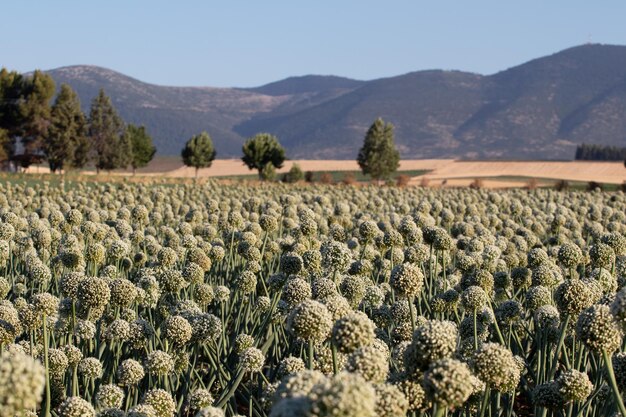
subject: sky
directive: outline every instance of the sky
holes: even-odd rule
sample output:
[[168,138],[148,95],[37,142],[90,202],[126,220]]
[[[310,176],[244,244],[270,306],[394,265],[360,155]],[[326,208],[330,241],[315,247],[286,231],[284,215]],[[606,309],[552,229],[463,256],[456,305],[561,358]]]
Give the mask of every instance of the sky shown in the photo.
[[292,76],[312,74],[336,75],[365,80],[392,76],[425,69],[449,69],[491,74],[536,58],[587,42],[626,45],[626,3],[622,0],[586,1],[578,0],[430,0],[315,0],[233,0],[227,1],[197,0],[114,0],[100,1],[78,0],[20,0],[2,3],[0,30],[0,66],[23,72],[80,64],[103,66],[153,84],[185,86],[245,87],[257,86]]

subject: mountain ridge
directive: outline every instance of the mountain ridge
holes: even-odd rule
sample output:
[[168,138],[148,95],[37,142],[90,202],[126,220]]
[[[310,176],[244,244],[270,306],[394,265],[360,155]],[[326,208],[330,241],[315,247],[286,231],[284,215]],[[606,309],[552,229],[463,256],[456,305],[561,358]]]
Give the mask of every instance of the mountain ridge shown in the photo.
[[161,86],[144,82],[109,69],[93,66],[67,66],[47,71],[58,83],[68,83],[78,92],[84,110],[88,111],[89,103],[102,86],[126,122],[146,125],[161,155],[177,155],[188,138],[202,130],[208,131],[215,143],[219,157],[237,157],[244,139],[262,130],[276,134],[290,157],[314,159],[332,158],[354,159],[367,129],[377,116],[396,125],[396,142],[403,158],[561,158],[568,153],[573,157],[576,144],[584,142],[618,145],[626,142],[626,52],[626,46],[594,44],[578,46],[532,60],[490,75],[484,75],[456,70],[426,70],[364,81],[330,75],[310,75],[291,77],[253,88],[191,87]]

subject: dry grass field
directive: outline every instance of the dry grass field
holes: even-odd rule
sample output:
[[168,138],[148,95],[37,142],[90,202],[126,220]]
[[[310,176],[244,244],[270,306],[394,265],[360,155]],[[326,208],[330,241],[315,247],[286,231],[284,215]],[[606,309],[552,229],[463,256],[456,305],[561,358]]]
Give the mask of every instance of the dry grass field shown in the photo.
[[[399,171],[429,171],[425,174],[411,177],[410,185],[427,185],[433,187],[466,187],[478,179],[482,187],[493,188],[510,188],[527,186],[531,179],[535,179],[537,186],[550,185],[559,180],[574,182],[586,182],[593,181],[604,184],[622,184],[626,179],[626,167],[620,162],[574,161],[457,161],[449,159],[432,160],[401,160]],[[178,158],[170,157],[157,158],[147,167],[138,171],[137,176],[153,178],[182,179],[193,178],[196,171],[192,168],[182,166]],[[295,160],[286,162],[278,172],[283,173],[288,171],[294,163],[298,163],[303,171],[321,172],[358,171],[359,167],[354,160]],[[212,167],[199,170],[198,178],[252,176],[257,172],[249,170],[239,159],[215,160]],[[45,174],[50,171],[44,167],[32,167],[28,173]],[[114,176],[128,176],[132,173],[122,171],[110,173]],[[81,173],[87,175],[94,175],[96,171],[86,170]]]

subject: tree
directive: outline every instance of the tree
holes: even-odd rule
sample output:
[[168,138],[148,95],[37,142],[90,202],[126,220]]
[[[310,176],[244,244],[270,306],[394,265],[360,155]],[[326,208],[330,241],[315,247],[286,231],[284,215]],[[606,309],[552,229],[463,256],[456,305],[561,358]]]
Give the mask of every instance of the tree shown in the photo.
[[392,173],[396,171],[399,165],[399,153],[395,146],[394,142],[393,125],[390,123],[386,123],[379,117],[370,127],[364,139],[364,143],[357,156],[357,161],[364,175],[370,175],[374,180],[388,179]]
[[204,132],[194,136],[186,142],[185,146],[181,152],[181,155],[184,165],[195,168],[195,175],[197,178],[199,168],[207,168],[211,166],[214,159],[215,159],[216,153],[212,140],[208,133]]
[[53,78],[37,69],[30,78],[26,78],[22,86],[22,93],[19,104],[20,122],[20,127],[18,131],[21,138],[22,152],[19,158],[21,164],[25,169],[33,163],[38,162],[42,159],[42,147],[49,133],[49,129],[51,124],[51,110],[50,103],[55,91],[55,84]]
[[144,126],[139,127],[131,124],[129,124],[126,129],[126,135],[129,139],[132,150],[131,166],[134,174],[137,168],[145,167],[152,159],[156,153],[156,149],[153,145],[152,138],[147,132]]
[[5,68],[1,68],[0,73],[0,136],[2,140],[0,153],[2,153],[2,161],[7,161],[13,159],[16,141],[20,134],[19,129],[21,125],[21,115],[19,109],[19,105],[24,83],[24,77],[16,71],[9,71]]
[[51,110],[51,124],[48,137],[43,146],[43,151],[47,159],[52,173],[67,167],[76,168],[82,168],[86,164],[85,151],[88,146],[86,135],[87,131],[87,125],[86,118],[80,107],[80,101],[75,91],[68,84],[62,84]]
[[103,169],[110,170],[127,166],[130,161],[129,156],[129,148],[127,138],[124,138],[124,124],[111,102],[110,98],[105,94],[103,89],[100,89],[98,96],[92,101],[89,119],[89,135],[91,144],[91,148],[97,172]]
[[304,179],[304,174],[302,170],[298,164],[294,163],[288,172],[284,174],[283,181],[289,183],[295,183]]
[[[249,169],[257,169],[261,179],[266,179],[270,173],[275,172],[275,168],[281,168],[285,158],[285,150],[280,144],[276,137],[267,133],[259,133],[245,142],[242,149],[243,153],[242,161],[247,165]],[[273,167],[267,167],[270,163]]]

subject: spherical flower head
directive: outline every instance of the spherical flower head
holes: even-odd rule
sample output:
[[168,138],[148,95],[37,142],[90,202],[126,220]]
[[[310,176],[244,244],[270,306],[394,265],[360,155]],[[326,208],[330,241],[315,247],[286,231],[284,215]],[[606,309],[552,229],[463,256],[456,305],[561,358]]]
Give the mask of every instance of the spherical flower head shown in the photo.
[[162,324],[162,334],[164,338],[170,341],[175,345],[180,346],[184,345],[192,338],[192,327],[187,319],[179,315],[175,315],[167,318]]
[[255,345],[254,337],[244,333],[240,333],[235,339],[235,352],[238,354],[242,353],[245,350]]
[[196,412],[195,417],[223,417],[225,416],[224,411],[218,408],[214,407],[206,407],[199,409],[197,413]]
[[562,408],[564,404],[564,399],[561,394],[559,384],[555,381],[550,381],[550,382],[538,385],[532,390],[532,401],[535,406],[548,408],[551,409],[555,409]]
[[94,338],[97,330],[95,324],[89,321],[85,320],[78,320],[75,327],[74,332],[77,337],[83,340],[89,340]]
[[540,307],[546,305],[550,305],[552,302],[552,295],[551,290],[543,286],[532,286],[527,290],[524,298],[525,306],[529,311],[534,311]]
[[104,338],[111,341],[119,341],[123,342],[129,339],[131,330],[130,331],[131,326],[126,320],[120,319],[116,319],[108,325],[104,333]]
[[21,415],[25,411],[29,409],[36,409],[41,401],[45,384],[45,370],[42,364],[28,355],[17,352],[13,353],[9,352],[3,352],[0,356],[0,416],[5,417],[11,417]]
[[322,342],[327,338],[333,326],[332,317],[325,305],[319,302],[312,300],[306,300],[291,310],[287,322],[287,329],[297,337],[303,340],[311,342]]
[[204,283],[200,283],[195,286],[194,291],[193,297],[196,302],[200,305],[206,306],[212,303],[215,297],[214,289],[210,284]]
[[75,396],[66,398],[61,404],[58,409],[58,413],[59,417],[95,417],[96,413],[93,407],[90,403],[83,399]]
[[582,341],[584,345],[592,351],[598,353],[604,351],[609,354],[617,350],[621,345],[623,336],[620,328],[614,317],[610,312],[609,306],[603,305],[595,305],[586,309],[580,314],[577,322],[576,331],[577,339]]
[[582,251],[576,244],[572,243],[565,243],[560,246],[558,253],[558,261],[566,268],[574,268],[580,263],[583,258]]
[[78,347],[71,345],[66,345],[60,348],[65,354],[68,360],[68,365],[72,367],[77,366],[82,359],[83,355],[81,351]]
[[487,294],[480,286],[472,285],[465,289],[461,294],[461,302],[464,308],[469,312],[476,310],[478,310],[487,304],[488,298]]
[[401,417],[406,416],[409,407],[409,403],[405,395],[397,386],[384,383],[374,385],[377,399],[376,404],[376,415],[380,416]]
[[458,336],[458,331],[457,327],[452,321],[428,320],[416,329],[413,335],[412,341],[406,351],[404,360],[408,371],[412,373],[416,370],[426,370],[432,363],[451,356],[455,350]]
[[306,368],[304,361],[298,357],[289,356],[283,359],[280,363],[277,372],[277,379],[281,379],[285,376],[298,373],[304,371]]
[[274,404],[268,417],[310,417],[310,402],[308,398],[300,396],[299,397],[287,398]]
[[390,283],[392,287],[399,295],[411,298],[416,297],[419,295],[423,287],[424,276],[419,265],[410,263],[405,263],[394,267],[391,273],[391,279]]
[[559,392],[564,400],[568,402],[572,401],[577,402],[584,402],[589,396],[593,390],[593,386],[587,374],[573,369],[562,372],[556,381],[559,388]]
[[127,412],[127,417],[157,417],[157,413],[155,409],[151,405],[145,404],[140,404],[133,407]]
[[361,347],[366,346],[372,343],[375,337],[374,331],[376,327],[373,322],[369,319],[365,313],[358,311],[354,311],[336,321],[332,329],[332,342],[341,353],[349,353]]
[[143,366],[135,360],[131,359],[126,359],[118,366],[117,373],[117,379],[119,383],[123,386],[131,387],[136,385],[144,378],[145,374]]
[[233,282],[234,287],[243,294],[248,294],[253,292],[256,290],[257,282],[257,278],[255,274],[249,270],[245,270],[236,276]]
[[110,384],[102,385],[99,388],[95,398],[97,404],[99,408],[121,408],[124,398],[124,392],[121,388],[116,385]]
[[326,242],[321,246],[320,250],[322,257],[321,266],[330,271],[336,271],[343,274],[348,268],[350,264],[352,255],[349,249],[343,243],[332,240]]
[[[62,377],[69,365],[69,361],[63,350],[61,349],[50,348],[48,352],[49,371],[53,376],[58,377]],[[41,358],[41,359],[43,363],[43,358]]]
[[214,292],[216,301],[222,303],[228,301],[230,297],[230,290],[228,287],[219,285],[214,288]]
[[169,353],[160,350],[156,350],[151,352],[146,356],[145,365],[146,369],[150,374],[157,375],[167,375],[173,372],[174,368],[174,361],[172,357]]
[[97,379],[101,377],[103,372],[103,367],[101,362],[96,358],[92,357],[88,357],[81,360],[78,365],[78,373],[83,376],[87,378],[93,379]]
[[249,347],[239,354],[239,362],[242,369],[246,372],[252,373],[261,372],[263,368],[265,361],[265,356],[261,350],[257,348],[253,347]]
[[341,372],[334,377],[324,380],[313,387],[310,393],[309,398],[311,402],[311,416],[318,417],[343,416],[344,417],[376,417],[376,393],[372,385],[359,375],[345,372]]
[[296,305],[312,297],[312,292],[310,284],[305,280],[301,278],[297,277],[287,281],[283,289],[282,298],[285,301],[290,305]]
[[39,314],[43,314],[47,316],[51,316],[57,312],[58,305],[59,303],[59,299],[50,293],[45,292],[36,294],[31,298],[31,302],[34,308]]
[[535,285],[546,286],[544,287],[552,288],[556,287],[562,280],[561,274],[557,266],[553,262],[549,261],[542,264],[532,269],[532,284]]
[[622,392],[626,387],[626,353],[620,352],[613,355],[612,360],[613,367],[614,373],[618,387]]
[[530,268],[535,268],[549,261],[549,257],[545,250],[541,248],[533,248],[528,252],[527,257],[527,263]]
[[348,356],[345,366],[345,370],[361,375],[368,381],[374,383],[381,383],[386,380],[389,372],[389,367],[388,356],[383,352],[370,345],[357,349]]
[[599,242],[590,247],[589,255],[591,262],[592,267],[597,268],[601,268],[610,269],[615,262],[615,253],[612,247],[604,243]]
[[412,411],[416,411],[424,407],[425,399],[425,393],[424,389],[421,384],[417,381],[409,378],[403,378],[393,382],[404,395],[408,402],[408,410]]
[[468,366],[463,362],[450,358],[446,358],[433,363],[424,375],[423,382],[424,390],[428,399],[441,407],[450,408],[455,408],[459,407],[467,400],[474,390],[474,378]]
[[484,343],[479,350],[475,352],[472,358],[472,362],[476,373],[478,377],[494,390],[507,393],[514,392],[520,380],[520,370],[514,357],[510,350],[501,345],[493,343]]
[[287,275],[297,275],[302,269],[304,265],[302,257],[296,253],[292,252],[287,252],[281,256],[280,261],[280,268],[283,273]]
[[98,411],[97,416],[98,417],[126,417],[126,413],[122,410],[119,408],[105,408]]
[[511,276],[513,287],[516,289],[526,289],[531,286],[532,282],[532,271],[525,267],[516,267],[511,270]]
[[308,396],[312,388],[319,383],[326,380],[326,376],[322,372],[315,370],[310,370],[306,369],[296,373],[287,375],[283,377],[280,383],[277,387],[274,393],[274,403],[277,403],[284,399],[298,397],[303,397]]
[[105,279],[94,277],[90,277],[80,281],[78,285],[77,296],[79,302],[82,309],[86,311],[90,309],[97,309],[101,307],[106,306],[109,302],[111,294],[108,283]]
[[211,390],[206,389],[198,388],[191,393],[189,397],[189,405],[192,410],[198,410],[206,407],[210,407],[213,403],[214,399],[210,391]]
[[323,299],[327,297],[332,295],[337,294],[337,289],[335,283],[331,280],[327,278],[318,278],[313,281],[311,286],[313,298],[318,299]]
[[170,394],[164,390],[160,389],[152,389],[147,391],[143,398],[143,403],[152,406],[156,413],[156,417],[172,417],[176,410],[176,403]]
[[193,329],[192,338],[192,342],[202,343],[206,343],[212,340],[215,340],[222,335],[222,324],[219,318],[209,313],[199,313],[187,318]]
[[204,270],[197,264],[193,262],[189,262],[184,268],[182,272],[183,278],[188,282],[192,284],[199,284],[203,282],[204,278]]
[[113,306],[125,307],[129,307],[135,300],[137,296],[137,288],[133,283],[126,279],[114,279],[109,283],[109,287],[111,295],[110,301]]
[[566,314],[575,317],[584,309],[590,307],[593,303],[593,295],[590,289],[583,281],[574,279],[575,280],[569,280],[558,286],[554,294],[555,303],[561,314]]
[[542,330],[555,329],[560,326],[560,314],[558,310],[554,306],[550,305],[545,305],[536,309],[534,313],[534,320],[535,324],[538,328]]
[[516,300],[512,300],[508,299],[501,303],[496,307],[495,312],[496,319],[500,324],[509,325],[515,322],[520,319],[523,313],[523,309],[520,303]]

